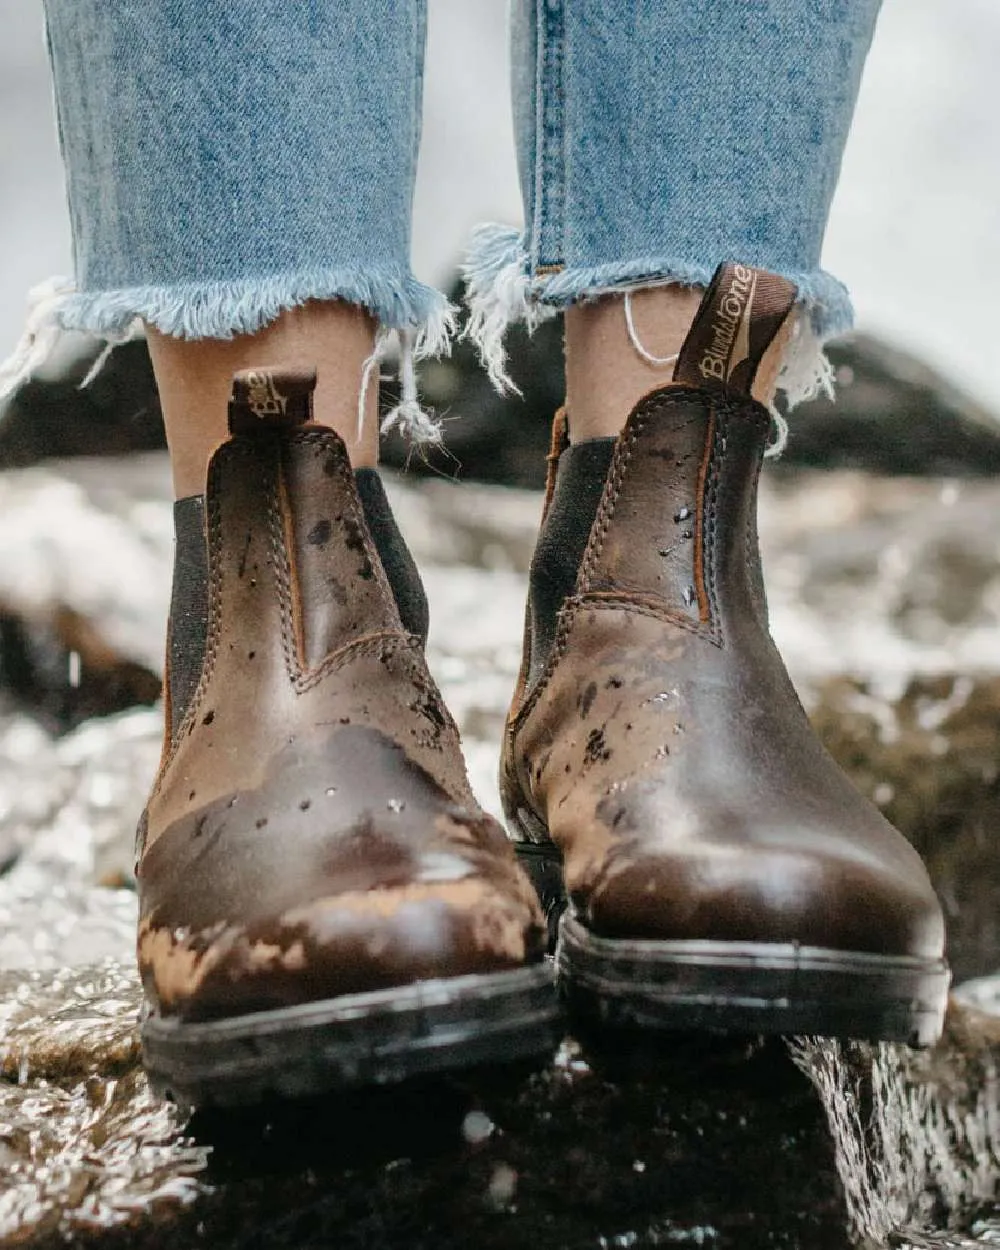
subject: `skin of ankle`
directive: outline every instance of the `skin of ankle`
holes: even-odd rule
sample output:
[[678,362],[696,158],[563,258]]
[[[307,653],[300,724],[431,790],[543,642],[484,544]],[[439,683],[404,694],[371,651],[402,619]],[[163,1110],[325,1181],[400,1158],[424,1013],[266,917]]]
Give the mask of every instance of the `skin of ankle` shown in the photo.
[[376,323],[364,309],[338,301],[312,301],[284,312],[257,333],[230,338],[188,340],[167,336],[148,325],[147,337],[163,413],[176,498],[204,493],[209,458],[228,436],[227,407],[234,372],[253,367],[314,367],[318,370],[313,412],[317,421],[333,428],[344,439],[353,467],[375,467],[378,459],[378,384],[374,377],[367,391],[365,419],[360,441],[358,437],[358,406],[364,364],[373,351]]
[[[600,437],[617,436],[634,406],[649,391],[672,383],[674,363],[656,365],[642,358],[630,339],[627,328],[624,295],[611,295],[569,307],[565,315],[566,402],[570,420],[570,438],[574,442]],[[679,351],[701,302],[702,290],[674,285],[637,290],[631,294],[632,319],[639,340],[648,354],[658,358],[672,357]]]
[[[624,296],[610,296],[569,308],[565,315],[566,390],[571,442],[618,435],[635,405],[652,390],[673,384],[674,363],[653,364],[638,353],[628,334]],[[695,318],[703,293],[700,289],[672,286],[634,291],[631,297],[632,318],[637,337],[649,355],[662,359],[678,354]],[[777,378],[791,337],[794,312],[788,316],[761,360],[751,388],[753,398],[766,405],[774,401]]]

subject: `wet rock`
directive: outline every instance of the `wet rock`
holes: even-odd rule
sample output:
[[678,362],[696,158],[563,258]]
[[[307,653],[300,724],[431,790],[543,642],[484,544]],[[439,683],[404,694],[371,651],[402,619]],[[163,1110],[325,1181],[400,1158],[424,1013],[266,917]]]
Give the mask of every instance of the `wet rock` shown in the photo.
[[1000,492],[993,481],[924,480],[883,478],[859,473],[802,472],[786,478],[770,475],[761,503],[760,528],[773,631],[796,679],[850,672],[881,678],[884,686],[898,691],[913,672],[995,672],[1000,670],[1000,535],[994,523]]
[[4,1163],[0,1189],[0,1239],[6,1244],[54,1245],[77,1232],[92,1235],[135,1219],[138,1212],[150,1220],[161,1206],[176,1208],[201,1188],[196,1176],[205,1168],[206,1149],[187,1143],[174,1110],[151,1096],[139,1069],[136,1030],[137,985],[134,971],[109,961],[91,968],[53,975],[17,973],[0,975],[0,1157]]
[[158,763],[162,737],[162,721],[158,710],[136,710],[111,718],[91,721],[67,736],[53,737],[29,716],[16,715],[0,721],[0,849],[5,857],[0,877],[0,969],[50,969],[112,957],[125,961],[133,957],[137,907],[133,887],[133,861],[136,823]]
[[995,1206],[1000,1178],[1000,1134],[997,1126],[998,1088],[996,1078],[997,1049],[1000,1044],[1000,1017],[983,1013],[958,994],[950,1005],[941,1042],[929,1051],[914,1051],[900,1046],[841,1043],[826,1039],[797,1039],[790,1043],[792,1057],[820,1095],[836,1152],[836,1165],[853,1242],[866,1246],[889,1246],[907,1250],[942,1250],[996,1243],[1000,1215]]
[[130,452],[160,449],[165,445],[159,400],[146,343],[140,340],[116,346],[95,376],[87,382],[88,375],[103,350],[103,344],[89,335],[65,332],[49,360],[34,376],[0,404],[0,467],[26,466],[54,458],[83,455],[119,455]]
[[97,625],[64,606],[56,606],[51,614],[40,615],[29,623],[15,610],[0,611],[0,683],[19,705],[32,708],[38,716],[57,731],[67,730],[89,719],[139,705],[153,705],[161,695],[161,678],[144,666],[121,656],[105,639]]
[[20,873],[15,879],[0,881],[0,969],[47,970],[87,964],[109,958],[124,962],[133,960],[138,907],[135,894],[127,889],[89,886],[85,884],[51,884],[39,873]]
[[[551,1067],[532,1075],[491,1073],[456,1081],[268,1108],[259,1113],[199,1118],[185,1128],[150,1098],[135,1065],[135,1015],[138,991],[133,972],[110,965],[51,977],[7,977],[0,985],[6,1013],[0,1096],[1,1138],[7,1153],[7,1188],[0,1201],[0,1235],[38,1246],[72,1235],[74,1244],[288,1246],[421,1246],[648,1245],[691,1240],[704,1245],[768,1245],[789,1220],[817,1247],[843,1245],[843,1211],[837,1196],[833,1156],[820,1106],[780,1047],[676,1045],[660,1056],[641,1051],[585,1055],[575,1043],[566,1045]],[[751,1142],[772,1142],[772,1155],[752,1166]],[[760,1183],[773,1167],[783,1173],[782,1187]]]
[[159,693],[173,535],[168,468],[162,456],[136,457],[119,461],[94,459],[0,474],[0,688],[40,715],[56,730],[65,730],[88,718],[155,702]]
[[927,863],[947,917],[949,955],[955,977],[960,981],[1000,964],[1000,859],[995,831],[1000,827],[1000,676],[942,676],[911,679],[898,697],[888,699],[872,684],[849,678],[835,678],[821,684],[814,693],[813,720],[828,748],[856,784],[915,845]]
[[830,345],[829,356],[836,378],[836,400],[820,397],[791,414],[792,438],[781,463],[788,467],[807,466],[828,469],[856,468],[875,473],[973,478],[1000,474],[1000,418],[978,404],[950,380],[909,353],[860,332]]
[[841,1250],[863,1235],[872,1244],[944,1246],[940,1230],[966,1227],[992,1193],[997,1149],[993,1077],[1000,1041],[1000,1024],[970,1007],[954,1004],[942,1043],[926,1056],[900,1047],[798,1041],[792,1048],[740,1039],[663,1038],[653,1047],[627,1036],[566,1042],[552,1063],[539,1069],[483,1072],[455,1079],[181,1120],[169,1107],[152,1099],[137,1065],[138,982],[132,968],[108,962],[93,968],[0,976],[0,1144],[5,1166],[0,1191],[0,1238],[18,1245],[129,1247],[396,1247],[651,1246],[679,1244]]

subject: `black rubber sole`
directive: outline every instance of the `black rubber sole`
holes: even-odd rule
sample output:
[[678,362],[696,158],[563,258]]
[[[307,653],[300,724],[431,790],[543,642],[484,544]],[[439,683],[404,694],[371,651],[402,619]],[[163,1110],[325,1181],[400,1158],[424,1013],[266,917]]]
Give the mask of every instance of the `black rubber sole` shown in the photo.
[[941,1034],[950,978],[946,963],[794,945],[711,941],[638,941],[601,938],[590,933],[570,911],[561,918],[556,956],[559,989],[571,1011],[608,1028],[695,1031],[765,1035],[806,1035],[905,1043],[919,1048],[933,1045]]
[[513,971],[426,981],[412,985],[213,1021],[188,1023],[150,1013],[142,1024],[143,1059],[153,1090],[186,1107],[249,1105],[271,1097],[303,1097],[344,1088],[391,1083],[478,1066],[521,1061],[551,1054],[558,1043],[560,1011],[550,961]]

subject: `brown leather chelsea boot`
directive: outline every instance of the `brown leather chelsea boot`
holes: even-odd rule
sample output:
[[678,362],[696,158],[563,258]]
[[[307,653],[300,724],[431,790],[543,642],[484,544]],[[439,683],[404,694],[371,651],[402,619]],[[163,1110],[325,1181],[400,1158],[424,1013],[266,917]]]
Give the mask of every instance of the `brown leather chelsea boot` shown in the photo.
[[922,862],[906,840],[851,785],[816,739],[769,633],[756,530],[757,482],[770,425],[768,410],[749,396],[755,373],[793,305],[795,290],[780,278],[740,265],[725,265],[715,276],[677,363],[674,386],[651,392],[633,410],[619,438],[568,445],[566,416],[556,418],[546,511],[531,572],[524,664],[505,733],[500,782],[508,826],[558,934],[557,966],[560,988],[573,1007],[609,1024],[762,1033],[799,1033],[932,1043],[941,1029],[949,976],[943,957],[943,917]]
[[478,807],[468,784],[457,731],[425,664],[426,607],[421,586],[374,470],[352,471],[342,439],[310,419],[313,375],[261,370],[235,376],[228,439],[211,460],[206,497],[178,504],[178,546],[168,659],[167,731],[161,766],[140,828],[137,872],[141,902],[138,953],[147,1006],[142,1032],[143,1057],[155,1087],[189,1104],[249,1102],[271,1092],[290,1095],[544,1053],[553,1045],[557,1002],[544,957],[544,925],[537,899],[499,825]]

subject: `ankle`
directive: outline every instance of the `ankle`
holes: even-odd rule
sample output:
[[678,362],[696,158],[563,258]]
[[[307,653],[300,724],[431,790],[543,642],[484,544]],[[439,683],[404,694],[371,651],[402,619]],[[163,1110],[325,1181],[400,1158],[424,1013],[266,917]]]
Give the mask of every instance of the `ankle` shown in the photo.
[[377,377],[366,387],[364,420],[359,422],[359,404],[366,364],[374,350],[375,323],[363,309],[341,302],[313,302],[285,311],[257,333],[226,339],[185,340],[168,336],[148,326],[147,335],[163,412],[177,499],[203,493],[209,459],[227,436],[227,407],[234,372],[250,368],[317,368],[317,385],[314,400],[315,420],[336,430],[344,440],[354,467],[376,465],[378,452],[378,392]]
[[603,298],[569,308],[565,317],[567,400],[573,443],[597,437],[617,436],[635,405],[649,391],[672,383],[674,362],[699,307],[702,291],[673,284]]
[[[642,289],[625,295],[603,298],[568,309],[565,318],[566,387],[571,442],[618,435],[636,404],[650,391],[674,384],[676,362],[690,331],[704,293],[700,289],[675,286]],[[766,406],[771,406],[792,333],[792,318],[787,316],[757,364],[750,389],[753,398]]]

